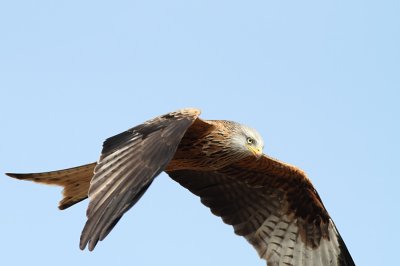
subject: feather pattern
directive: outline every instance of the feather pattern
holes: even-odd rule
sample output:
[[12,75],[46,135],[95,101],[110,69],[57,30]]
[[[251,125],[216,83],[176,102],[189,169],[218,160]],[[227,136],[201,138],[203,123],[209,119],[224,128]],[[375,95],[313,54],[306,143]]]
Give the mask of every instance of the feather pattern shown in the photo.
[[150,185],[153,180],[166,166],[173,157],[180,141],[187,129],[199,115],[199,111],[195,109],[186,109],[155,118],[106,140],[103,145],[103,150],[100,159],[95,168],[89,191],[89,205],[87,211],[87,221],[81,235],[80,248],[84,249],[88,244],[89,250],[93,250],[98,241],[105,238],[125,212],[137,202]]
[[197,171],[187,170],[167,171],[171,178],[200,197],[203,204],[210,208],[212,213],[221,217],[224,222],[233,226],[235,233],[246,238],[248,242],[254,246],[260,257],[265,259],[269,265],[355,265],[336,228],[310,182],[303,171],[265,156],[258,160],[251,158],[245,158],[223,168],[213,171]]

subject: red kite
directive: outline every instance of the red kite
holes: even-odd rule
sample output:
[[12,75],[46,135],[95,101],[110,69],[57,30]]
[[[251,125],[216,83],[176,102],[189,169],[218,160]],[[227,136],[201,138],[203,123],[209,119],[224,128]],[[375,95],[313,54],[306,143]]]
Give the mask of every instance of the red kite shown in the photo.
[[14,178],[64,186],[63,197],[58,208],[64,209],[88,197],[87,221],[81,235],[79,248],[93,250],[98,242],[106,237],[121,218],[143,195],[157,175],[164,171],[174,180],[201,198],[201,202],[226,223],[233,226],[235,233],[246,238],[248,242],[254,246],[260,257],[266,260],[268,265],[355,265],[340,235],[314,187],[304,172],[297,167],[281,162],[263,154],[263,140],[258,132],[253,129],[235,122],[220,120],[201,120],[199,109],[181,109],[152,119],[106,140],[103,145],[102,153],[98,162],[64,170],[43,173],[23,174],[7,174]]

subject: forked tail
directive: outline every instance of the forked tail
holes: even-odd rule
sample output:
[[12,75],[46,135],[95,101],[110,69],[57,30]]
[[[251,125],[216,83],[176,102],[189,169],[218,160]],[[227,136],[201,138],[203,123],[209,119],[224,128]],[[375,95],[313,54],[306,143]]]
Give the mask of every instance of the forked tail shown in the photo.
[[52,185],[56,185],[64,187],[63,194],[63,199],[59,203],[59,209],[62,210],[67,208],[87,198],[91,179],[92,179],[93,175],[94,168],[96,165],[96,163],[89,164],[67,169],[48,172],[38,173],[19,174],[13,173],[5,173],[9,176],[17,179],[24,180],[34,181],[34,182]]

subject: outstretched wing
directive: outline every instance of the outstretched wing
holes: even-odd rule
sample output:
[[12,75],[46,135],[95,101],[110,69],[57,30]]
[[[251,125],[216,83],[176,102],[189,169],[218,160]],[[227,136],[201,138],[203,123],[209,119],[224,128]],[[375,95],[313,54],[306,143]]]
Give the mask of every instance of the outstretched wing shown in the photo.
[[173,157],[178,145],[186,131],[197,118],[200,113],[198,109],[184,109],[170,113],[155,118],[104,141],[102,153],[94,172],[89,191],[89,205],[87,211],[87,221],[81,235],[80,248],[84,249],[88,243],[89,250],[93,250],[99,240],[103,240],[108,234],[126,211],[136,203],[151,184],[154,178],[162,171]]
[[264,156],[260,159],[246,158],[234,164],[219,170],[205,172],[189,170],[181,170],[167,172],[171,177],[193,193],[201,197],[201,202],[210,208],[214,214],[221,217],[225,223],[233,225],[236,234],[243,236],[254,246],[260,257],[265,259],[268,265],[355,265],[333,222],[329,216],[312,184],[301,170],[268,157]]

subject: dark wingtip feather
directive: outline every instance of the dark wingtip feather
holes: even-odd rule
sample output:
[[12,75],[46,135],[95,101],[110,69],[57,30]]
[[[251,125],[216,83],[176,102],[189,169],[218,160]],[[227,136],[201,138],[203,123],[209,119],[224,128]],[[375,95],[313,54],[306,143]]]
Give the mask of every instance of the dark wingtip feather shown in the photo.
[[82,251],[83,250],[85,249],[87,244],[87,240],[85,239],[84,241],[83,236],[81,236],[80,243],[79,242],[79,247]]
[[20,180],[27,180],[36,181],[36,177],[34,177],[34,174],[28,173],[24,174],[18,173],[5,173],[5,175],[6,175],[13,178]]
[[24,179],[23,176],[27,176],[23,174],[9,173],[5,173],[5,175],[6,175],[13,178],[20,179]]
[[91,239],[88,244],[88,249],[89,251],[93,251],[97,244],[99,240],[96,239],[96,240]]
[[338,239],[340,251],[339,257],[340,263],[340,265],[345,266],[355,266],[355,262],[354,262],[352,257],[344,241],[340,235],[339,233],[338,235]]

